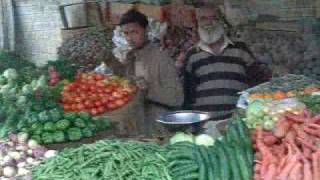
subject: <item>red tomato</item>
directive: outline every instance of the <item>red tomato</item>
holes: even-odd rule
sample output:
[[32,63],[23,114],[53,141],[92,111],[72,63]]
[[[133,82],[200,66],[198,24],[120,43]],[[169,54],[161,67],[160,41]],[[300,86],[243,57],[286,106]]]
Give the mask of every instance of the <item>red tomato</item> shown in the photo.
[[100,80],[104,80],[105,76],[101,74],[97,74],[94,76],[95,80],[100,81]]
[[86,108],[90,108],[94,107],[94,105],[90,100],[86,100],[84,103],[84,105]]
[[109,94],[113,92],[113,88],[111,86],[107,86],[104,90],[105,93]]
[[64,104],[63,107],[64,107],[64,111],[70,111],[71,110],[71,106],[68,104]]
[[100,88],[98,88],[97,87],[96,92],[100,93],[104,93],[105,92],[104,89]]
[[112,94],[113,97],[118,98],[122,98],[123,97],[122,93],[118,92],[119,91],[114,91]]
[[104,113],[106,109],[102,106],[98,107],[97,110],[98,114]]
[[108,101],[113,101],[117,99],[113,96],[108,96],[107,99],[108,97]]
[[95,106],[98,107],[102,106],[104,104],[102,102],[98,100],[99,101],[95,101]]
[[103,81],[97,81],[96,84],[96,86],[101,87],[105,87],[105,82]]
[[101,100],[102,104],[106,105],[108,102],[108,97],[102,97]]
[[90,89],[89,88],[86,84],[82,84],[81,83],[80,88],[82,91],[86,91]]
[[97,87],[94,85],[90,85],[90,91],[92,92],[96,92]]
[[107,108],[110,110],[116,109],[117,107],[118,106],[114,103],[108,103]]
[[78,104],[77,105],[77,110],[81,111],[85,109],[85,108],[84,104],[80,103]]
[[77,111],[77,104],[72,104],[71,107],[72,112],[73,111]]
[[80,97],[76,97],[75,100],[75,102],[79,103],[82,102],[82,98]]
[[94,116],[98,114],[98,112],[96,108],[92,108],[90,111],[90,114]]
[[70,84],[66,85],[65,85],[63,89],[63,91],[68,92],[72,91],[71,90],[71,88]]
[[123,106],[125,103],[125,101],[121,99],[117,99],[114,103],[119,107]]

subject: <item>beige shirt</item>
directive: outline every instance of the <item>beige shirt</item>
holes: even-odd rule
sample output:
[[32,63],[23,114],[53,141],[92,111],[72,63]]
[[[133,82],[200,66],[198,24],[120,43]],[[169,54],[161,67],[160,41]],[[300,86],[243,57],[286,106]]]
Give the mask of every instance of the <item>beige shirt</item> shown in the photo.
[[[163,104],[170,106],[178,107],[182,105],[184,98],[182,85],[178,76],[174,61],[169,55],[166,51],[162,51],[156,44],[148,43],[146,46],[139,50],[134,53],[135,58],[130,61],[130,64],[128,64],[128,76],[131,77],[135,76],[139,77],[143,77],[146,81],[147,85],[147,89],[144,93],[144,98]],[[145,120],[149,126],[156,126],[152,123],[157,123],[155,121],[160,114],[166,112],[167,110],[163,108],[151,104],[147,104],[144,109],[145,111]],[[155,132],[154,127],[151,131]]]

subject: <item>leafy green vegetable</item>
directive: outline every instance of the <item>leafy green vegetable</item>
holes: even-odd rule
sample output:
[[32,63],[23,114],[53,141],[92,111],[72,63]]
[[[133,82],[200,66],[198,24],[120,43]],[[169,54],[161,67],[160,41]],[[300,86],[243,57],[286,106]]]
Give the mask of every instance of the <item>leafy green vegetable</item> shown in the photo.
[[61,115],[60,111],[56,108],[49,111],[50,116],[53,121],[59,121],[57,120],[61,119],[62,116]]
[[52,122],[48,122],[46,124],[45,122],[43,129],[45,130],[43,131],[54,132],[56,129],[55,124]]
[[40,135],[35,135],[31,136],[31,138],[32,139],[39,143],[42,143],[42,140]]
[[91,118],[89,113],[85,112],[82,112],[78,113],[79,118],[80,118],[86,121],[89,121],[90,119]]
[[184,142],[184,141],[193,143],[194,142],[194,138],[192,134],[188,134],[181,132],[176,133],[171,139],[170,137],[170,144],[174,144],[178,142]]
[[82,129],[82,135],[85,137],[89,137],[93,136],[93,130],[92,132],[91,128],[87,127],[87,128]]
[[73,112],[68,112],[70,113],[65,113],[64,116],[65,119],[73,121],[77,118],[77,114]]
[[54,142],[53,135],[53,133],[50,133],[46,132],[41,135],[41,139],[44,144],[50,144]]
[[195,138],[195,144],[199,145],[208,146],[206,147],[210,146],[213,146],[214,144],[214,140],[210,135],[204,134],[199,134],[201,135],[197,135]]
[[70,125],[71,124],[70,121],[66,120],[67,119],[63,119],[61,120],[55,123],[57,124],[55,125],[57,130],[63,130],[67,129]]
[[80,129],[78,128],[71,128],[67,130],[67,132],[69,140],[73,141],[78,140],[80,140],[82,138],[82,134]]
[[85,121],[79,118],[78,118],[74,121],[74,125],[77,127],[82,128],[86,127],[86,125]]
[[44,122],[48,121],[49,120],[49,116],[47,112],[48,111],[43,111],[39,113],[39,121]]
[[65,136],[63,131],[56,131],[53,135],[54,142],[61,143],[59,142],[64,142],[65,140]]

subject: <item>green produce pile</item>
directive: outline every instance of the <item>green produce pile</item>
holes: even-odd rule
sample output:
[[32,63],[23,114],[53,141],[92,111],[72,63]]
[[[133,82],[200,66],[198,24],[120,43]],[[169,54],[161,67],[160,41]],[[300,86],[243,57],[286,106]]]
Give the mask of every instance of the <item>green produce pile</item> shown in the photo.
[[131,141],[125,142],[113,140],[108,140],[106,141],[99,141],[93,144],[87,144],[74,149],[65,149],[56,156],[46,160],[37,167],[33,169],[32,176],[33,174],[32,180],[52,180],[56,179],[73,180],[107,180],[167,180],[171,179],[167,168],[168,164],[164,157],[167,150],[165,147],[152,143],[146,143]]
[[314,115],[316,115],[320,113],[320,95],[304,95],[306,96],[299,97],[300,101],[304,103],[312,113]]
[[59,143],[69,141],[74,141],[79,140],[86,137],[90,137],[94,135],[98,131],[106,130],[109,126],[109,120],[104,117],[96,117],[92,119],[90,115],[84,112],[76,113],[65,113],[61,112],[55,109],[48,111],[44,111],[38,114],[38,116],[28,116],[19,122],[19,127],[18,131],[26,132],[30,134],[31,138],[37,141],[38,143],[43,144]]
[[299,64],[295,67],[297,68],[292,68],[291,72],[294,74],[303,75],[304,75],[311,78],[315,79],[320,80],[320,61],[319,57],[317,60],[316,58],[312,60],[307,62],[303,61]]
[[252,145],[248,129],[242,121],[243,120],[235,120],[228,124],[226,135],[216,140],[213,146],[208,146],[198,145],[188,142],[189,141],[175,143],[169,147],[169,151],[167,155],[167,158],[169,162],[169,168],[174,180],[175,179],[180,180],[194,179],[203,180],[210,180],[214,179],[223,180],[245,180],[252,179],[253,169],[253,154]]
[[2,72],[9,68],[13,68],[17,70],[18,71],[20,75],[17,80],[20,84],[27,83],[31,82],[31,80],[39,76],[41,72],[41,70],[37,69],[35,65],[32,63],[26,60],[11,52],[6,52],[2,51],[1,53],[0,51],[0,72]]
[[269,82],[264,83],[249,89],[245,91],[251,93],[269,93],[278,91],[282,91],[286,92],[291,91],[303,91],[306,87],[313,86],[319,86],[320,82],[318,81],[302,75],[287,74],[287,75],[279,77],[272,78]]

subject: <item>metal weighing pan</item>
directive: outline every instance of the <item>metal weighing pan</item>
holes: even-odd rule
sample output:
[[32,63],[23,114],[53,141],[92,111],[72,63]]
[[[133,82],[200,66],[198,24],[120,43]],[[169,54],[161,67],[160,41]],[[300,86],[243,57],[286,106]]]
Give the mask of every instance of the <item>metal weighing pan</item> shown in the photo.
[[190,110],[184,110],[180,111],[176,111],[170,112],[160,115],[156,121],[162,123],[166,127],[167,127],[169,131],[185,131],[189,130],[193,133],[197,133],[201,131],[204,123],[212,118],[212,117],[211,113],[207,112]]

